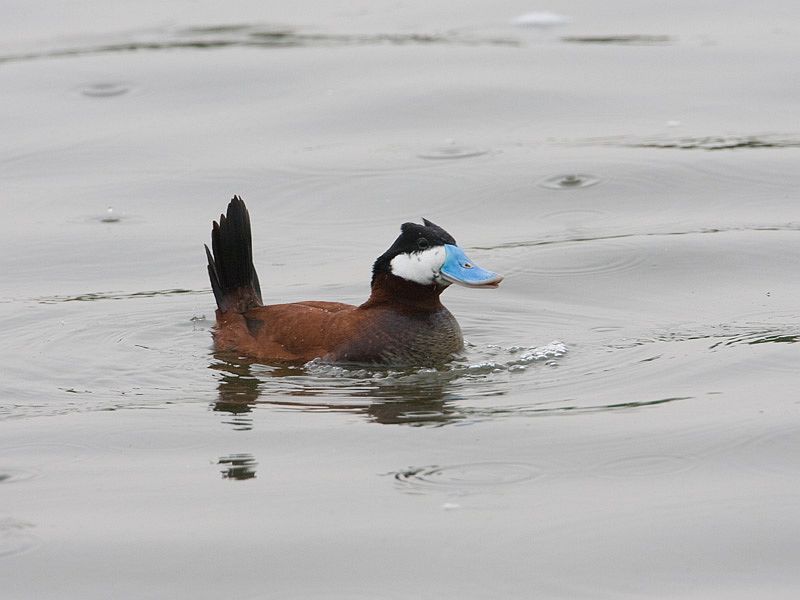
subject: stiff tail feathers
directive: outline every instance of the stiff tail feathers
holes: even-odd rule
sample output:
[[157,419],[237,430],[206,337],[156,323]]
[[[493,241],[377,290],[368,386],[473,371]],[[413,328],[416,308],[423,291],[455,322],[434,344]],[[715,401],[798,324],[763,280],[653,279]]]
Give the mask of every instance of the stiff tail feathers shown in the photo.
[[259,281],[252,260],[252,240],[249,214],[243,200],[235,195],[228,205],[226,215],[220,215],[219,222],[214,221],[212,229],[212,250],[205,246],[208,263],[208,271],[213,292],[219,309],[223,312],[233,311],[244,312],[254,307],[263,305]]

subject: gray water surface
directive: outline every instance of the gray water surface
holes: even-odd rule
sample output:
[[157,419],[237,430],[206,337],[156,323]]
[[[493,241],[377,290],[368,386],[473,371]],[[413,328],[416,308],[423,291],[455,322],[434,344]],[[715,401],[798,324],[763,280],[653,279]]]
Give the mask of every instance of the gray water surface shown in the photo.
[[[800,590],[800,404],[797,396],[800,355],[800,122],[797,111],[800,10],[795,2],[558,2],[540,6],[510,0],[472,6],[455,2],[244,3],[182,2],[6,2],[0,22],[0,203],[0,331],[0,577],[3,599],[208,598],[282,599],[515,598],[795,598]],[[406,370],[262,365],[211,350],[214,307],[204,263],[210,225],[234,193],[244,196],[253,219],[255,259],[266,301],[329,300],[359,303],[368,296],[371,263],[394,239],[402,222],[426,217],[447,228],[478,263],[507,277],[498,290],[449,289],[442,298],[458,319],[468,342],[464,356],[443,368]]]

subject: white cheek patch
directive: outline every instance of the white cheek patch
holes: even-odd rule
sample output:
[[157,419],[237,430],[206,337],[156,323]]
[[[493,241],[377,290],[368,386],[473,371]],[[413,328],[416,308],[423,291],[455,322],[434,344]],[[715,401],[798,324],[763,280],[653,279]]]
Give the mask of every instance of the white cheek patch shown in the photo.
[[392,274],[412,282],[424,285],[430,285],[435,281],[446,259],[446,252],[444,246],[436,246],[423,251],[401,254],[391,260],[390,265]]

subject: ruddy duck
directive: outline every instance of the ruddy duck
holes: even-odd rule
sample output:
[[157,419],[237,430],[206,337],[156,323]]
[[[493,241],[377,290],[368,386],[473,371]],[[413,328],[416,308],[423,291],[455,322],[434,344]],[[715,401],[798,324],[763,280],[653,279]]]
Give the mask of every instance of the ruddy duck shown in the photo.
[[443,363],[464,348],[462,334],[455,317],[440,303],[440,295],[452,282],[474,288],[495,288],[503,277],[479,267],[469,260],[450,234],[430,221],[423,219],[423,224],[403,223],[399,238],[374,262],[370,298],[359,306],[332,302],[308,301],[286,304],[264,305],[257,275],[252,260],[252,243],[249,213],[240,197],[234,196],[218,223],[214,221],[212,231],[212,254],[207,245],[208,270],[217,305],[214,341],[217,350],[234,352],[267,362],[304,362],[318,357],[326,362],[371,363],[423,366]]

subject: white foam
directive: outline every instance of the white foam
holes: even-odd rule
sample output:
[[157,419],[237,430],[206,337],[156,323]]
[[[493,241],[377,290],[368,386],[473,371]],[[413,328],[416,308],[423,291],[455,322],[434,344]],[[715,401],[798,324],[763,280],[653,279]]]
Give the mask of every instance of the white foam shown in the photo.
[[538,347],[532,348],[524,352],[515,359],[511,364],[527,364],[533,362],[540,361],[553,358],[557,358],[567,353],[567,347],[563,342],[557,341],[553,341],[546,345]]

